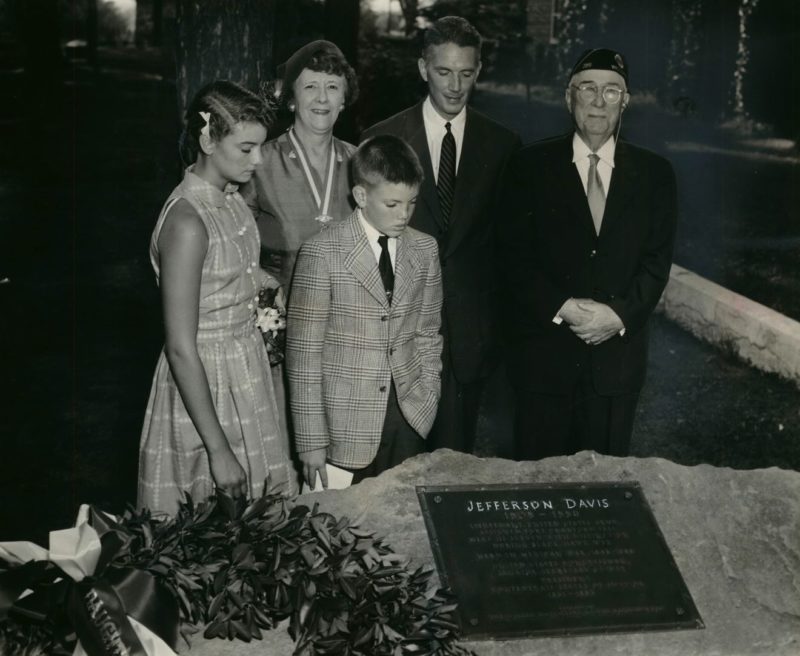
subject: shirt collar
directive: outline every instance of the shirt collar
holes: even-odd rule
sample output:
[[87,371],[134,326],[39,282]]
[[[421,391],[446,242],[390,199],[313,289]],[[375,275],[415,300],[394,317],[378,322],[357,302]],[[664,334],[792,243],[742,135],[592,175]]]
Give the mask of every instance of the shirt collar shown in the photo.
[[[615,151],[616,147],[616,141],[612,135],[596,152],[600,160],[604,162],[613,168],[614,164]],[[588,157],[592,152],[576,131],[573,136],[572,147],[573,145],[573,163]]]
[[454,118],[448,120],[442,117],[435,109],[429,96],[428,95],[422,105],[423,118],[426,125],[431,126],[435,126],[444,131],[446,122],[451,123],[451,130],[463,130],[466,120],[466,104],[462,109]]
[[[378,238],[383,235],[371,224],[366,219],[362,211],[361,207],[358,207],[356,211],[360,222],[366,234],[367,239],[370,244],[378,243]],[[388,239],[396,239],[391,237]]]
[[216,207],[222,207],[225,205],[227,196],[238,191],[238,185],[229,182],[222,191],[193,172],[194,166],[193,164],[186,169],[183,183],[185,188],[192,191],[198,198]]

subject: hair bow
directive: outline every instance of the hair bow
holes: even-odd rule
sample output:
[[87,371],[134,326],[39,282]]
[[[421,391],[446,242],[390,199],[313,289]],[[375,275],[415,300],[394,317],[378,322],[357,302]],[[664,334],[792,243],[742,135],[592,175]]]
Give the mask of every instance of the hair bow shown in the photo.
[[205,122],[204,126],[201,130],[201,134],[210,139],[210,123],[211,113],[209,112],[200,111],[199,113]]

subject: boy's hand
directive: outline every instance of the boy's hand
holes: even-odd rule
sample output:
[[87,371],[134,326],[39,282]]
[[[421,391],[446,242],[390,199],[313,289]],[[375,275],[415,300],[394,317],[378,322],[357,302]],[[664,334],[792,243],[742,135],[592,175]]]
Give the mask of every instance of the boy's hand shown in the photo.
[[303,475],[305,480],[309,487],[313,489],[316,483],[317,472],[319,475],[324,489],[328,489],[327,471],[325,466],[327,451],[326,447],[301,453],[300,452],[299,457],[303,464]]
[[286,316],[286,300],[283,286],[280,286],[276,294],[274,302],[276,307],[279,311],[282,316]]

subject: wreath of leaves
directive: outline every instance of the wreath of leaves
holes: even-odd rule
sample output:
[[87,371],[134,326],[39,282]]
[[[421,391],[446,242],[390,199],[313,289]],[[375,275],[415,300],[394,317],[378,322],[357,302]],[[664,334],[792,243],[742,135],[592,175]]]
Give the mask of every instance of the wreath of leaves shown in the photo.
[[[288,617],[296,656],[465,656],[474,654],[457,643],[458,627],[454,612],[457,605],[447,592],[432,586],[432,568],[410,569],[407,559],[397,554],[380,538],[344,519],[301,505],[291,505],[278,494],[268,494],[249,502],[234,500],[220,492],[198,505],[188,498],[174,518],[155,517],[147,510],[125,512],[115,529],[125,542],[110,566],[144,569],[160,579],[178,599],[183,639],[205,627],[203,636],[250,642]],[[47,625],[20,626],[11,619],[0,626],[0,644],[30,648],[35,641],[44,647],[59,643],[59,637],[47,636]]]

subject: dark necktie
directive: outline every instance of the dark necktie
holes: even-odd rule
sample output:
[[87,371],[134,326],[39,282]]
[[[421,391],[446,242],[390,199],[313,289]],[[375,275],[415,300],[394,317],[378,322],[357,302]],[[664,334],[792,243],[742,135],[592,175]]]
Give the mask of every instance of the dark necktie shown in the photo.
[[456,146],[455,139],[451,131],[451,125],[448,121],[445,126],[446,132],[443,138],[441,148],[437,184],[438,195],[442,214],[445,224],[449,223],[453,204],[456,175]]
[[593,153],[589,154],[590,164],[587,183],[587,197],[596,232],[599,236],[606,202],[606,197],[602,182],[597,169],[599,158],[598,154]]
[[378,242],[381,248],[381,252],[378,264],[379,271],[381,276],[386,293],[387,301],[391,304],[394,285],[394,274],[388,248],[388,238],[385,234],[378,237]]

